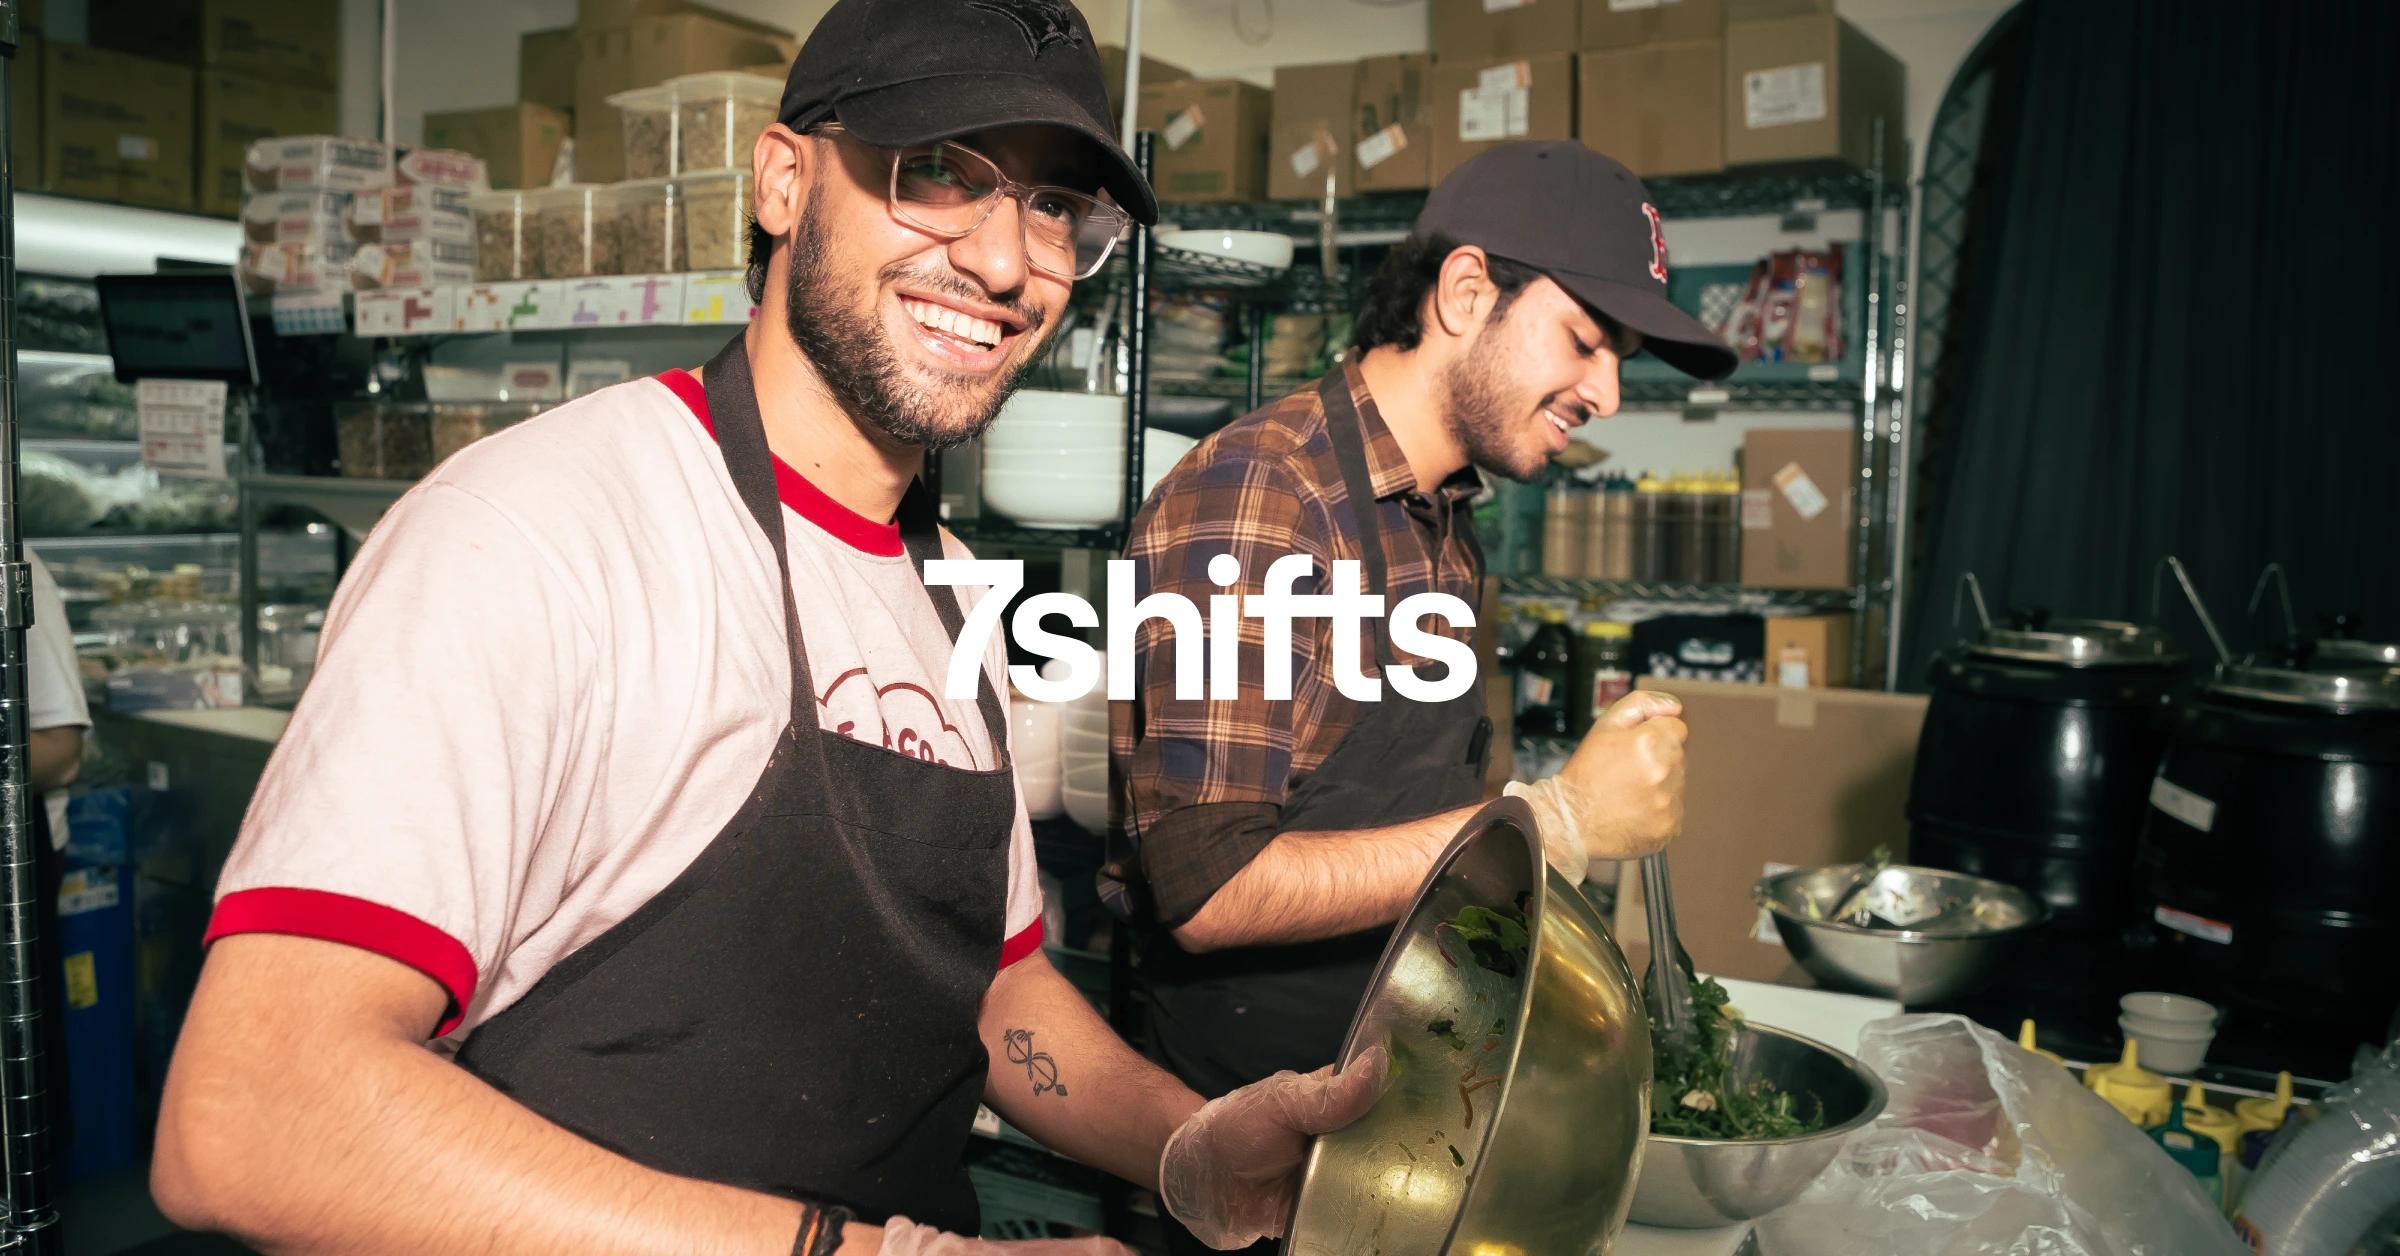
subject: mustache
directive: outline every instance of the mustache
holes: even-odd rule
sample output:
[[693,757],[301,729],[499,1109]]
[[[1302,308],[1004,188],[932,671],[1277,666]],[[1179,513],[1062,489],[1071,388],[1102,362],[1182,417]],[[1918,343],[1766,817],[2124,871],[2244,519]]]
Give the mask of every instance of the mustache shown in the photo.
[[922,268],[909,263],[892,263],[882,268],[877,277],[887,286],[904,282],[933,294],[952,297],[967,303],[1000,307],[1019,321],[1027,335],[1042,332],[1048,321],[1047,313],[1021,296],[1001,297],[963,279],[947,269]]

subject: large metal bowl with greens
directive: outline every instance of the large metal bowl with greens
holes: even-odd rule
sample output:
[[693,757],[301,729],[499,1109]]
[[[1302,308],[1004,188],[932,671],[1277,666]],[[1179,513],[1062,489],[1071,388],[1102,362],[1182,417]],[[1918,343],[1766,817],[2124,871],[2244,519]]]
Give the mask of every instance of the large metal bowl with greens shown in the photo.
[[1392,1052],[1392,1085],[1365,1118],[1313,1144],[1284,1250],[1294,1256],[1393,1256],[1605,1252],[1624,1223],[1647,1127],[1651,1058],[1647,1016],[1627,964],[1588,900],[1544,864],[1531,814],[1518,799],[1501,799],[1478,812],[1442,856],[1388,945],[1343,1049],[1343,1060],[1378,1042]]
[[1711,1077],[1709,1087],[1670,1095],[1671,1084],[1654,1091],[1654,1129],[1725,1124],[1696,1120],[1700,1110],[1721,1114],[1746,1104],[1738,1123],[1749,1130],[1790,1130],[1785,1134],[1737,1139],[1654,1133],[1649,1138],[1629,1216],[1643,1225],[1679,1228],[1717,1227],[1761,1218],[1790,1201],[1827,1167],[1850,1134],[1881,1114],[1887,1095],[1879,1080],[1849,1055],[1788,1031],[1731,1020],[1722,1022],[1730,1041],[1711,1043],[1704,1050],[1721,1053],[1722,1071]]

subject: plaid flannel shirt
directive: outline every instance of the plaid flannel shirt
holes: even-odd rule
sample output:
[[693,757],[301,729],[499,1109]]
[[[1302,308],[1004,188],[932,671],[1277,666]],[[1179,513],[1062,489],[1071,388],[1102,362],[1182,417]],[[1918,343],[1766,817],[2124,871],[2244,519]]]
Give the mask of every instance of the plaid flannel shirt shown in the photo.
[[[1266,699],[1263,621],[1243,619],[1238,662],[1241,690],[1236,700],[1178,700],[1173,696],[1176,644],[1163,621],[1146,622],[1136,633],[1135,700],[1110,704],[1115,824],[1138,845],[1138,871],[1159,924],[1185,922],[1279,833],[1284,799],[1333,752],[1362,714],[1358,705],[1335,690],[1330,619],[1302,618],[1292,624],[1290,702]],[[1313,574],[1293,587],[1296,594],[1330,593],[1331,562],[1362,559],[1357,528],[1314,384],[1230,424],[1183,458],[1152,492],[1133,522],[1126,555],[1134,564],[1138,593],[1175,592],[1206,612],[1211,594],[1260,594],[1269,565],[1291,553],[1310,555]],[[1417,593],[1442,591],[1476,606],[1481,582],[1467,501],[1480,490],[1476,472],[1464,468],[1429,493],[1423,492],[1352,363],[1341,368],[1365,431],[1365,453],[1388,570],[1385,606]],[[1206,574],[1210,559],[1224,552],[1241,561],[1241,584],[1221,589]],[[1372,676],[1372,632],[1360,633],[1361,671]],[[1470,641],[1473,630],[1459,627],[1448,635]]]

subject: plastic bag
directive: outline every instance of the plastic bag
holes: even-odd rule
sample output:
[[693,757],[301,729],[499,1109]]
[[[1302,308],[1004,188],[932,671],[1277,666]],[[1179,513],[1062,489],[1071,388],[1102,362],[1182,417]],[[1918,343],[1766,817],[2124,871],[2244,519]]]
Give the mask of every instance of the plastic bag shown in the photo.
[[1757,1225],[1761,1249],[1783,1256],[2245,1256],[2247,1250],[2189,1172],[2177,1165],[2138,1128],[2081,1085],[2076,1075],[1959,1016],[1905,1015],[1873,1023],[1862,1032],[1859,1058],[1888,1088],[1887,1108],[1797,1200]]
[[2395,1043],[2320,1100],[2318,1118],[2286,1133],[2252,1177],[2240,1198],[2235,1224],[2262,1256],[2302,1256],[2349,1252],[2371,1234],[2392,1229],[2391,1211],[2400,1208],[2400,1043]]

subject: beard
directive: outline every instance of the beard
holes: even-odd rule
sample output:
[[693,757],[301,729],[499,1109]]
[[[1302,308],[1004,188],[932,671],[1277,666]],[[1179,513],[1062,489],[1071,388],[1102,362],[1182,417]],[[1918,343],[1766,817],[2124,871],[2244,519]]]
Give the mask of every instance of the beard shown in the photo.
[[[855,419],[864,420],[894,440],[936,454],[974,440],[990,426],[1037,356],[1030,350],[997,378],[936,370],[931,384],[910,378],[879,319],[839,304],[840,282],[829,277],[831,250],[819,209],[821,187],[813,191],[791,244],[786,308],[788,334],[834,401]],[[988,300],[951,276],[932,273],[912,275],[909,266],[896,262],[878,272],[884,284],[910,277],[918,288],[977,301]],[[1046,319],[1041,310],[1021,302],[1002,303],[1026,323],[1023,334],[1035,348]]]
[[[1520,482],[1530,482],[1541,475],[1548,460],[1545,452],[1536,452],[1529,460],[1521,448],[1523,440],[1513,434],[1524,418],[1512,401],[1516,390],[1504,364],[1506,357],[1494,324],[1487,322],[1467,351],[1443,369],[1444,417],[1451,435],[1463,448],[1471,465]],[[1481,343],[1488,338],[1496,342],[1489,347]]]

